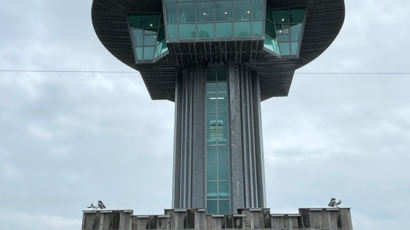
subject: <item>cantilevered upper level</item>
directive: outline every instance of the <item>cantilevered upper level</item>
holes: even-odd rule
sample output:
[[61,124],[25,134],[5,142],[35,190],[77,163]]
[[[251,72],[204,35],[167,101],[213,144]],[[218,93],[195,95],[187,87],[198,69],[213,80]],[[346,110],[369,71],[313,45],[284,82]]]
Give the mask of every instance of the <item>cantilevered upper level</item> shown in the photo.
[[140,71],[150,94],[153,99],[165,99],[173,101],[175,96],[175,82],[177,77],[185,67],[198,64],[213,64],[240,63],[252,69],[260,76],[261,94],[262,100],[277,96],[287,96],[295,70],[319,56],[334,40],[343,24],[345,12],[344,0],[121,0],[94,0],[92,14],[94,27],[100,40],[113,55],[131,67]]

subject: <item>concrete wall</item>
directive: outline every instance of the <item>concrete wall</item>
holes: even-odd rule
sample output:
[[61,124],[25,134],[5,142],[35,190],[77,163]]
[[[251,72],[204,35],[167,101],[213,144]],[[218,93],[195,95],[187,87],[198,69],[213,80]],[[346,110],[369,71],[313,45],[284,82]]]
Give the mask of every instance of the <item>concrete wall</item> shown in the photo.
[[299,214],[271,214],[269,209],[242,209],[238,210],[239,214],[231,215],[207,215],[205,209],[176,210],[172,209],[166,210],[164,215],[143,216],[134,216],[130,210],[118,211],[84,211],[82,230],[144,230],[149,229],[158,230],[162,229],[175,230],[180,230],[184,229],[193,230],[206,230],[210,229],[217,230],[227,229],[272,230],[353,230],[352,225],[350,212],[350,208],[328,208],[310,209],[299,209]]

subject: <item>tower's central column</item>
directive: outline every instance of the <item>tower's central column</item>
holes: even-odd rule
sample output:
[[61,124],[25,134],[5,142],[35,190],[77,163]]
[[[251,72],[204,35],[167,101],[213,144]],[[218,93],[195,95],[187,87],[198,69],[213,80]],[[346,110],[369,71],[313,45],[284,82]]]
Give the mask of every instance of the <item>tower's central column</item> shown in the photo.
[[263,155],[260,116],[260,97],[259,80],[257,74],[246,67],[231,63],[223,66],[214,66],[196,65],[185,69],[178,78],[176,85],[175,143],[174,156],[173,208],[207,208],[209,213],[217,214],[236,213],[238,208],[251,208],[264,207],[265,203]]

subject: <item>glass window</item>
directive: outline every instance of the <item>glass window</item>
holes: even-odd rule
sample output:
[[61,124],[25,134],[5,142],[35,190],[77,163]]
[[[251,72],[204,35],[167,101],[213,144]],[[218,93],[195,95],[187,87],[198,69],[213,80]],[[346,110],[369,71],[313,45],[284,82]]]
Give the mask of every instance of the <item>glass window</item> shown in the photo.
[[273,16],[276,23],[289,23],[289,13],[288,9],[284,9],[286,10],[274,10],[273,12]]
[[217,153],[218,149],[217,145],[208,145],[207,150],[207,162],[210,163],[214,163],[218,162],[218,160]]
[[229,23],[216,23],[216,37],[219,38],[227,38],[232,37],[233,34],[232,31],[233,24],[228,22]]
[[216,1],[215,4],[215,20],[218,21],[231,21],[233,13],[232,10],[233,1]]
[[220,180],[229,180],[230,170],[230,168],[228,164],[219,164],[218,171],[219,171],[218,178]]
[[143,28],[143,20],[144,16],[142,15],[134,15],[129,17],[130,25],[131,27],[136,28]]
[[280,42],[279,45],[280,53],[283,55],[289,55],[291,54],[290,50],[290,46],[289,42]]
[[144,28],[158,28],[160,21],[160,19],[161,15],[157,14],[153,14],[151,15],[145,15],[144,20]]
[[247,21],[251,19],[251,15],[252,11],[251,8],[251,4],[250,0],[235,0],[237,1],[233,1],[234,5],[234,19],[237,21]]
[[217,182],[209,181],[207,183],[207,198],[210,199],[217,199],[218,197]]
[[135,47],[136,46],[143,46],[144,30],[142,29],[138,29],[132,28],[133,38]]
[[196,33],[195,24],[179,24],[179,29],[178,34],[180,38],[194,38],[196,37]]
[[218,210],[218,201],[216,200],[209,200],[208,199],[207,204],[208,213],[212,213],[215,214],[219,213]]
[[222,181],[218,182],[219,191],[218,193],[218,197],[221,199],[229,199],[230,195],[230,190],[229,181]]
[[303,23],[305,16],[305,9],[303,8],[295,8],[290,10],[290,23]]
[[155,35],[145,35],[144,38],[144,46],[153,46],[155,45],[157,40],[157,36]]
[[255,36],[260,36],[262,35],[262,31],[263,23],[262,21],[255,21],[253,22],[252,23],[252,35]]
[[[198,22],[214,21],[214,6],[213,2],[198,2],[197,11]],[[193,10],[194,8],[190,9]]]
[[178,37],[177,28],[177,24],[170,24],[166,27],[168,27],[168,38],[173,39],[179,38]]
[[299,42],[291,42],[291,55],[297,55],[298,53],[299,46]]
[[302,31],[302,24],[295,24],[297,25],[292,25],[290,28],[290,40],[293,41],[299,41],[300,39],[300,38]]
[[268,7],[266,10],[266,20],[273,22],[272,9],[271,11]]
[[226,145],[218,144],[218,162],[224,163],[228,163],[230,161],[229,156],[228,147]]
[[[207,75],[206,96],[207,104],[206,113],[207,143],[208,143],[206,152],[207,160],[207,197],[208,213],[217,214],[224,214],[230,212],[229,200],[230,198],[230,165],[229,142],[229,126],[228,99],[227,90],[228,88],[225,68],[207,68]],[[217,203],[223,200],[223,203]]]
[[214,24],[212,23],[201,23],[197,25],[198,27],[198,37],[201,38],[210,38],[214,37]]
[[263,16],[264,8],[264,1],[262,0],[252,0],[253,8],[252,12],[253,14],[253,19],[256,20],[262,20],[264,15]]
[[208,182],[210,180],[215,180],[219,179],[217,177],[217,170],[218,166],[217,164],[209,163],[208,162],[207,173],[207,178]]
[[226,214],[230,213],[230,201],[228,200],[220,200],[219,203],[219,213],[222,214]]
[[[194,24],[195,26],[186,31],[179,29],[177,34],[174,28],[168,28],[167,38],[171,40],[198,39],[212,39],[215,37],[219,38],[246,37],[260,37],[263,32],[263,21],[265,10],[264,0],[177,0],[165,0],[167,17],[167,27],[176,24],[184,24],[184,27],[189,24]],[[246,24],[237,24],[236,32],[234,34],[233,22],[251,22]],[[196,31],[192,34],[192,29]]]
[[154,57],[154,47],[144,47],[144,59],[147,60],[152,60]]
[[167,45],[165,39],[165,35],[164,26],[160,23],[162,23],[162,17],[160,13],[154,14],[129,14],[128,18],[129,20],[129,26],[132,44],[134,48],[135,52],[135,62],[148,61],[153,62],[155,58],[157,58],[164,54],[168,51]]
[[191,23],[195,22],[195,3],[187,2],[180,2],[178,8],[178,23]]
[[143,47],[136,47],[135,50],[136,59],[139,60],[143,60]]
[[[270,50],[278,54],[283,55],[298,55],[301,43],[305,17],[305,7],[297,7],[299,8],[281,9],[275,10],[267,9],[266,23],[265,30],[265,37],[266,35],[264,46],[265,49]],[[273,22],[271,19],[271,15],[273,15]]]
[[167,22],[167,24],[177,23],[177,14],[178,10],[177,3],[173,3],[169,2],[166,5]]
[[239,37],[250,37],[251,35],[251,23],[249,22],[234,22],[234,36]]

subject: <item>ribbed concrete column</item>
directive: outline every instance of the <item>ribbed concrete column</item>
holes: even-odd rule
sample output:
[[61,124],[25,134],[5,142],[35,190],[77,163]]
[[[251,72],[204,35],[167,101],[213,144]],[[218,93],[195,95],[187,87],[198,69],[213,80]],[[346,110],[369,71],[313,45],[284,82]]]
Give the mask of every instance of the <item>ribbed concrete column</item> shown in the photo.
[[202,66],[193,66],[184,70],[178,78],[176,85],[175,115],[174,160],[173,195],[173,208],[205,208],[205,166],[206,162],[205,153],[205,90],[206,85],[205,68]]
[[[259,79],[256,73],[247,67],[237,64],[227,64],[227,69],[229,98],[230,128],[231,184],[231,211],[236,214],[238,208],[260,208],[265,206],[265,195],[264,172],[260,109],[260,90]],[[205,121],[206,107],[205,103],[206,81],[206,67],[198,65],[184,70],[177,80],[176,87],[175,126],[173,194],[173,208],[206,208],[206,166],[206,149],[205,145],[206,125]]]
[[233,212],[238,208],[260,208],[265,206],[265,193],[264,170],[260,105],[260,90],[259,79],[256,73],[245,66],[236,64],[229,64],[229,71],[230,110],[230,128],[232,169],[232,198]]

